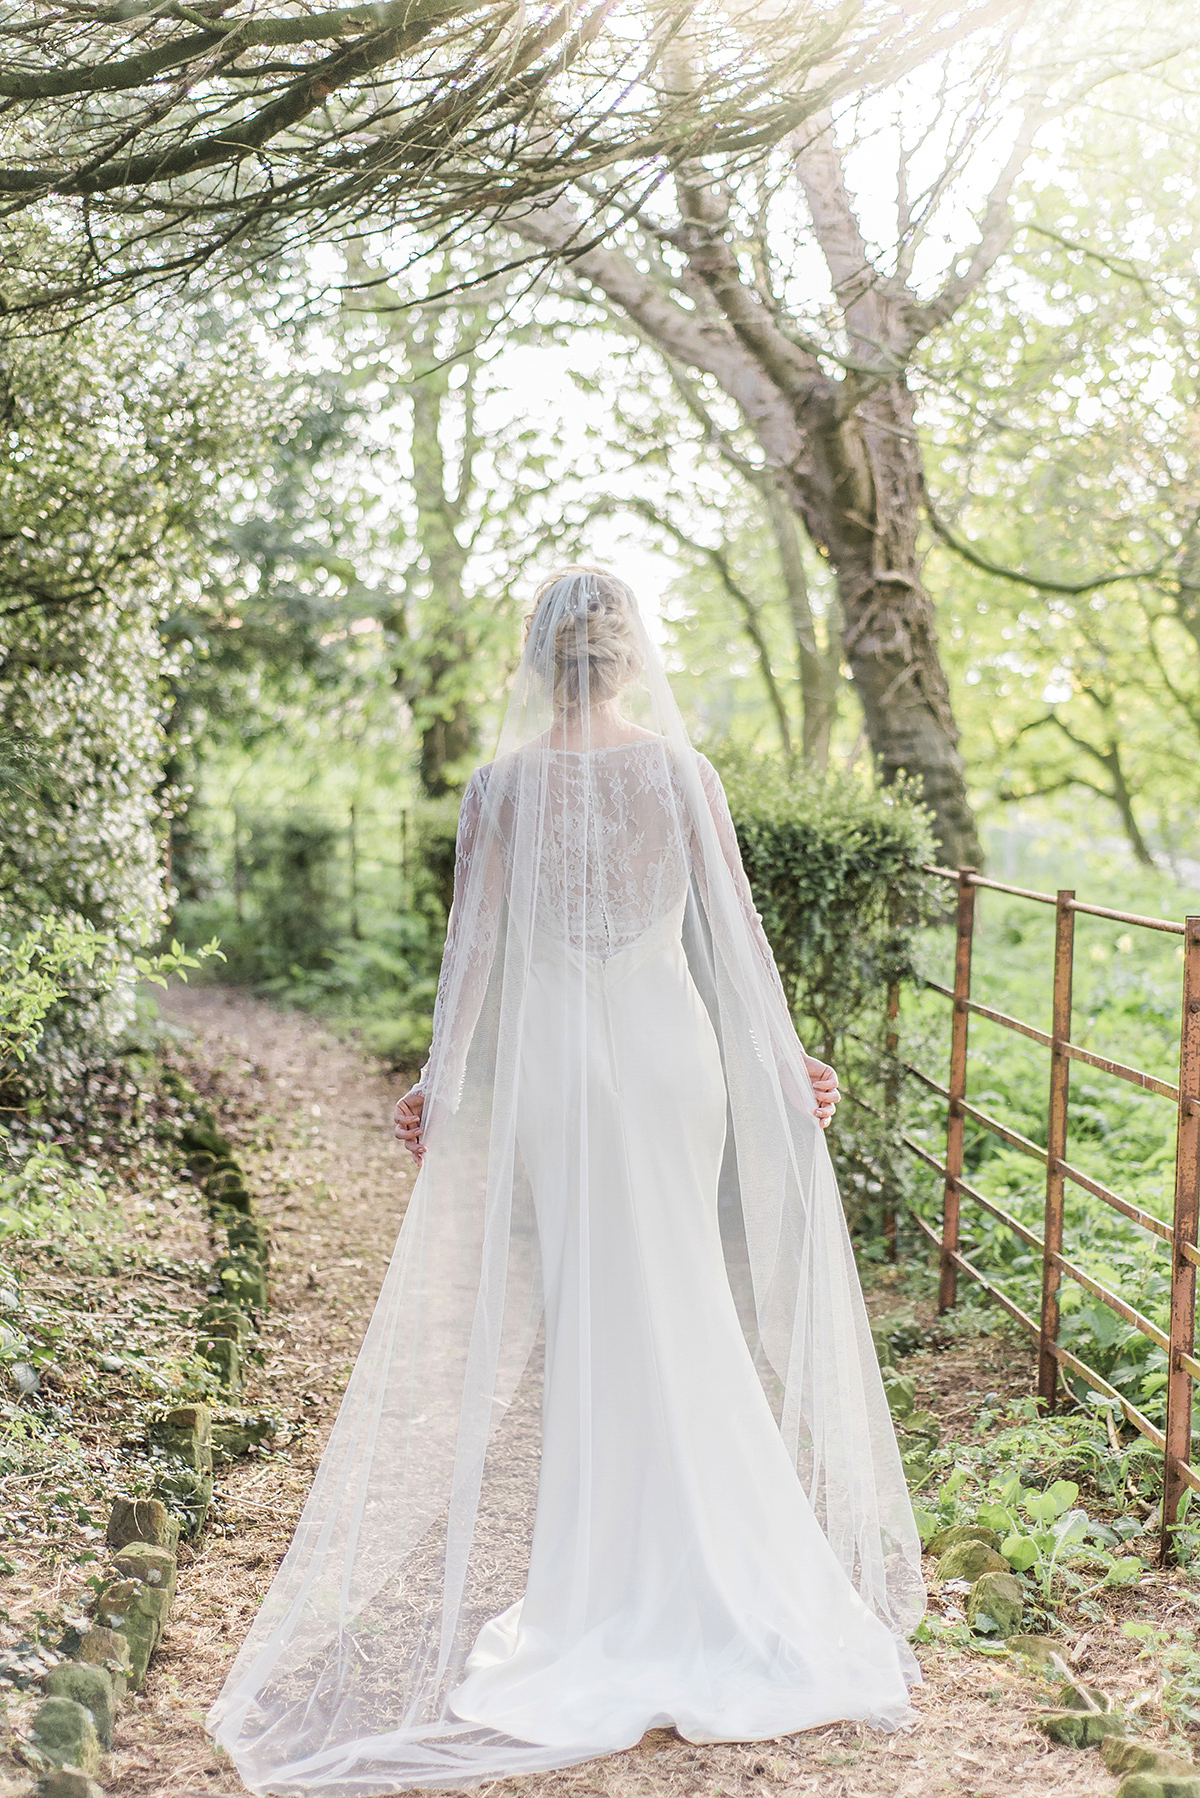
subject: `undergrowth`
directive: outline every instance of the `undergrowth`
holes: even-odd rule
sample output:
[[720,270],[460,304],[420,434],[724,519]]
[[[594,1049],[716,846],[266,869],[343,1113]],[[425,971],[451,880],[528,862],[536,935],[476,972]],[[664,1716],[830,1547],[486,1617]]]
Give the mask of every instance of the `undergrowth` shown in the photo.
[[[1072,1038],[1078,1045],[1168,1081],[1177,1080],[1182,963],[1181,938],[1079,914],[1077,918]],[[1083,1172],[1168,1224],[1173,1213],[1176,1109],[1169,1100],[1076,1062],[1072,1065],[1067,1159]],[[1054,908],[983,891],[978,893],[971,994],[987,1005],[1046,1030],[1050,1027]],[[1165,1330],[1170,1310],[1170,1247],[1070,1181],[1065,1188],[1065,1255]],[[1166,1355],[1154,1342],[1065,1275],[1060,1289],[1061,1341],[1157,1423],[1164,1419]],[[973,1015],[969,1023],[968,1101],[1045,1148],[1049,1053],[1028,1039]],[[964,1176],[1035,1235],[1042,1235],[1046,1174],[1038,1162],[968,1118],[964,1134]],[[961,1242],[962,1250],[1033,1318],[1040,1307],[1041,1257],[1011,1229],[964,1197]],[[942,997],[926,992],[905,995],[900,1047],[941,1082],[947,1080],[949,1007]],[[1108,907],[1177,919],[1200,905],[1173,882],[1129,874],[1109,880],[1099,896]],[[909,1131],[940,1159],[945,1147],[945,1102],[907,1082]],[[953,944],[948,932],[938,931],[926,941],[929,973],[949,985]],[[941,1210],[941,1186],[934,1175],[918,1175],[913,1184],[919,1209],[936,1224]],[[1086,1381],[1068,1374],[1071,1389],[1083,1403],[1091,1402]],[[1097,897],[1079,878],[1080,898]]]
[[146,1421],[165,1406],[218,1398],[215,1370],[195,1352],[195,1318],[212,1275],[206,1214],[178,1156],[177,1135],[194,1111],[190,1090],[141,1045],[93,1076],[74,1120],[18,1116],[0,1147],[0,1560],[5,1586],[0,1608],[0,1689],[26,1686],[42,1669],[42,1650],[52,1650],[66,1613],[82,1602],[102,1548],[108,1505],[116,1490],[138,1496],[149,1492],[153,1473],[144,1453]]

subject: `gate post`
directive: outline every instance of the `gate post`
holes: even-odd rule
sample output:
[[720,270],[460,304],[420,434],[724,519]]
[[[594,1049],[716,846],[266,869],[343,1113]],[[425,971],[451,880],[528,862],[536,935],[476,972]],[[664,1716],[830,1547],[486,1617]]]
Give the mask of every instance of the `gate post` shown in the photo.
[[1192,915],[1185,922],[1174,1221],[1170,1330],[1165,1445],[1163,1520],[1161,1549],[1164,1562],[1174,1557],[1171,1530],[1176,1521],[1185,1486],[1179,1464],[1191,1462],[1192,1416],[1192,1377],[1182,1364],[1182,1356],[1194,1356],[1196,1269],[1185,1250],[1196,1246],[1200,1208],[1200,916]]
[[1052,1256],[1061,1255],[1063,1235],[1064,1183],[1061,1167],[1067,1148],[1070,1061],[1063,1045],[1069,1043],[1072,1017],[1072,988],[1075,914],[1072,905],[1075,890],[1060,889],[1057,894],[1053,994],[1052,1037],[1047,1140],[1047,1160],[1038,1391],[1048,1409],[1054,1409],[1058,1388],[1058,1361],[1052,1350],[1058,1339],[1060,1271]]
[[957,1269],[953,1257],[958,1249],[961,1196],[959,1186],[963,1164],[963,1114],[960,1106],[966,1091],[969,1011],[966,1002],[969,998],[976,889],[972,883],[973,867],[958,869],[955,964],[947,1130],[938,1309],[943,1313],[956,1303]]

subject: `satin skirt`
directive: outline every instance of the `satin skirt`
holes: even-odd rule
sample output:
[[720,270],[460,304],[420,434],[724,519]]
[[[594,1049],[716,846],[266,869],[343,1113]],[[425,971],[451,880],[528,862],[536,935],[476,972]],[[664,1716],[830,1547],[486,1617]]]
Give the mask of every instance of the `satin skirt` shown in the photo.
[[784,1445],[744,1337],[727,1277],[718,1216],[718,1183],[725,1141],[726,1095],[716,1036],[687,966],[676,915],[607,960],[545,942],[531,965],[520,1067],[519,1145],[534,1193],[545,1285],[545,1370],[541,1474],[524,1599],[482,1627],[450,1705],[455,1715],[532,1744],[614,1749],[635,1743],[649,1727],[672,1725],[693,1743],[765,1739],[845,1718],[894,1725],[910,1715],[898,1642],[862,1602],[827,1543]]

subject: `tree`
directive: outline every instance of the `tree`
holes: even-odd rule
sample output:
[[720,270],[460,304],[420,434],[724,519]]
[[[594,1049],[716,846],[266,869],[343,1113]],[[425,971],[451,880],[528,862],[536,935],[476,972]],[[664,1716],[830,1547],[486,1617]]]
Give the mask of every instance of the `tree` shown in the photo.
[[[867,85],[941,29],[942,9],[930,0],[897,11],[883,0],[863,7],[712,9],[702,16],[682,0],[551,0],[528,11],[514,0],[395,0],[295,11],[274,0],[197,0],[196,6],[80,2],[65,14],[19,3],[0,25],[5,126],[0,158],[0,190],[10,210],[46,202],[74,215],[76,262],[66,279],[58,262],[10,266],[5,296],[10,314],[90,301],[134,285],[186,277],[209,264],[252,267],[271,251],[321,238],[353,239],[399,221],[411,226],[489,219],[518,201],[557,191],[569,173],[582,178],[621,167],[635,192],[657,182],[656,160],[699,151],[747,155],[776,140],[853,81]],[[709,53],[705,78],[680,95],[663,78],[663,54],[683,26],[704,31]]]
[[983,795],[991,802],[1092,795],[1113,812],[1135,858],[1149,863],[1156,848],[1190,853],[1200,732],[1200,631],[1197,627],[1196,546],[1200,512],[1195,375],[1200,362],[1198,256],[1200,252],[1200,200],[1190,148],[1200,121],[1196,98],[1139,81],[1117,87],[1109,121],[1078,123],[1014,196],[1019,232],[1008,260],[931,348],[924,373],[933,548],[927,570],[945,622],[969,752]]
[[[670,553],[682,557],[690,572],[675,588],[683,610],[675,622],[676,635],[696,642],[696,608],[709,613],[716,663],[708,666],[706,679],[715,677],[730,625],[749,648],[785,762],[825,770],[842,684],[836,597],[820,565],[818,596],[813,596],[809,565],[818,559],[803,549],[795,515],[751,446],[739,447],[736,415],[722,418],[685,372],[630,336],[619,317],[612,321],[612,359],[601,387],[609,405],[603,439],[603,494],[583,500],[586,517],[633,514]],[[685,673],[682,684],[696,689]]]
[[[1135,51],[1097,18],[1089,47],[1071,49],[1068,73],[1059,73],[1047,48],[1001,33],[981,33],[970,64],[961,44],[942,61],[936,100],[930,99],[931,69],[920,87],[899,83],[884,101],[815,112],[763,171],[745,175],[715,156],[679,164],[650,204],[616,219],[611,195],[595,182],[530,208],[513,222],[525,241],[555,259],[570,280],[606,302],[693,378],[702,404],[721,394],[734,401],[761,467],[835,573],[842,615],[843,644],[880,774],[886,783],[906,769],[920,778],[947,859],[975,862],[979,849],[919,545],[924,484],[911,375],[918,354],[954,317],[1007,250],[1014,230],[1010,199],[1041,123],[1089,92],[1129,56],[1150,51],[1144,33]],[[896,172],[895,215],[879,249],[851,183],[856,139],[871,138],[876,192],[878,160],[890,143]],[[976,242],[963,241],[950,216],[966,212],[984,148],[998,166],[983,203],[974,203]],[[696,79],[704,49],[689,47],[672,62],[677,89]],[[812,252],[819,254],[829,283],[824,305],[811,298]],[[955,229],[949,249],[938,255],[933,239]]]
[[555,447],[521,426],[497,431],[480,421],[495,397],[491,363],[499,351],[539,335],[527,317],[514,317],[515,283],[493,256],[442,253],[425,273],[426,297],[405,299],[360,252],[350,250],[352,289],[343,313],[347,355],[377,384],[376,405],[395,413],[403,438],[403,504],[390,529],[391,547],[402,563],[376,616],[387,640],[393,680],[411,708],[418,744],[418,770],[424,794],[436,798],[457,790],[469,774],[479,742],[480,717],[498,669],[509,660],[517,637],[511,588],[539,533],[539,516],[548,497],[547,460]]

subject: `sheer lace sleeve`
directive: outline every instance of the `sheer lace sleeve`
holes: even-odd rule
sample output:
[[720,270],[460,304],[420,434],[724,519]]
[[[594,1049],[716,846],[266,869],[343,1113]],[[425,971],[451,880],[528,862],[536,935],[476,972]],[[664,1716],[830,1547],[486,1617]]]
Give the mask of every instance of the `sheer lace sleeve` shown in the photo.
[[[697,754],[696,758],[720,852],[732,878],[734,890],[756,955],[775,995],[790,1033],[795,1031],[790,1008],[776,962],[759,913],[755,908],[752,891],[742,862],[736,834],[722,782],[714,767],[704,756]],[[693,866],[703,901],[709,907],[705,860],[706,852],[700,840],[693,836]]]
[[496,944],[503,893],[503,872],[493,843],[481,850],[478,846],[487,788],[487,768],[475,772],[464,793],[457,830],[453,900],[449,916],[434,1010],[431,1048],[416,1089],[429,1094],[435,1085],[438,1096],[454,1110],[460,1093],[469,1049],[485,995]]

